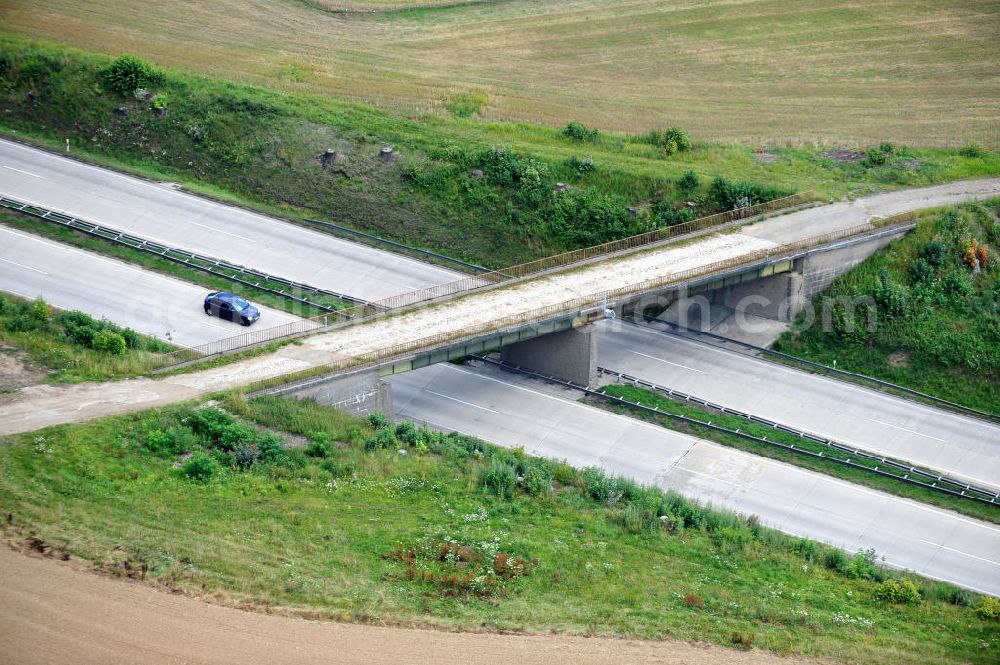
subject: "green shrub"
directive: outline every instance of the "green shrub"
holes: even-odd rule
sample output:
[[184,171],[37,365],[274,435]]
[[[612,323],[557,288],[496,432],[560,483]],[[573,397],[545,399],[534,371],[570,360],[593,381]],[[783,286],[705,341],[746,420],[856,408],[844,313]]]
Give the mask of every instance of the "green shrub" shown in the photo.
[[187,453],[194,449],[197,443],[194,433],[187,427],[171,427],[165,430],[154,430],[147,435],[144,442],[147,449],[159,456],[175,455]]
[[667,202],[655,205],[653,217],[654,224],[658,227],[669,227],[684,223],[692,220],[696,217],[690,208],[675,208]]
[[192,480],[200,482],[204,482],[210,479],[217,471],[217,465],[214,459],[203,451],[197,451],[184,464],[181,469],[184,476]]
[[142,337],[134,330],[130,328],[125,328],[118,331],[125,340],[128,348],[135,350],[141,350],[144,346]]
[[127,345],[125,339],[121,334],[108,330],[101,330],[94,335],[92,345],[95,350],[108,353],[112,355],[124,355],[127,349]]
[[843,574],[848,570],[849,560],[846,554],[841,549],[828,549],[824,555],[823,563],[826,568]]
[[566,160],[567,167],[574,171],[577,176],[582,176],[588,173],[595,171],[595,166],[592,160],[589,156],[582,159],[575,156],[572,156]]
[[291,459],[286,449],[280,436],[272,432],[267,432],[257,437],[255,443],[259,451],[259,461],[267,464],[288,465]]
[[960,150],[960,155],[969,158],[980,158],[984,156],[985,152],[982,147],[973,143],[969,143]]
[[682,174],[678,181],[678,186],[681,191],[689,193],[698,188],[700,184],[700,179],[697,173],[689,169]]
[[377,412],[372,412],[367,418],[369,425],[374,429],[383,429],[389,427],[391,424],[390,420],[384,415]]
[[625,492],[621,485],[619,479],[608,476],[604,471],[596,467],[587,467],[581,473],[586,493],[594,500],[608,506],[615,505],[625,497]]
[[902,604],[920,603],[921,597],[917,585],[909,579],[900,579],[898,580],[887,580],[882,582],[877,585],[873,593],[875,599],[883,603]]
[[667,155],[671,155],[677,152],[683,152],[689,150],[691,146],[691,138],[689,134],[683,130],[677,127],[670,127],[664,130],[654,129],[649,131],[644,138],[646,142],[659,148]]
[[486,469],[483,474],[482,481],[483,486],[491,493],[502,499],[509,499],[513,497],[517,483],[517,479],[514,466],[494,458]]
[[532,496],[541,496],[550,493],[552,488],[552,474],[548,468],[542,464],[528,464],[524,470],[523,475],[523,488],[526,493]]
[[884,578],[884,574],[877,568],[876,563],[877,557],[874,549],[862,549],[855,554],[849,561],[846,566],[845,574],[850,578],[857,579],[863,579],[871,581],[880,581]]
[[0,315],[8,314],[13,310],[13,306],[11,302],[4,294],[0,293]]
[[135,56],[129,55],[122,55],[113,62],[104,72],[104,79],[109,88],[123,95],[130,95],[138,88],[163,84],[164,78],[163,74]]
[[942,267],[948,261],[949,255],[948,249],[944,243],[938,240],[933,240],[922,248],[921,255],[924,260],[933,267],[938,268]]
[[788,192],[767,186],[745,181],[733,181],[718,175],[713,181],[708,193],[710,197],[721,209],[732,210],[748,207],[788,195]]
[[29,309],[30,317],[38,323],[42,323],[47,322],[51,314],[51,307],[41,297],[37,297],[32,303]]
[[991,596],[982,596],[975,610],[977,615],[985,619],[1000,620],[1000,600]]
[[325,458],[332,455],[332,450],[330,444],[324,441],[313,440],[305,447],[304,451],[307,456],[315,458]]
[[239,468],[245,470],[254,466],[260,460],[260,450],[254,443],[247,443],[236,448],[233,452],[233,462]]
[[399,445],[394,432],[391,428],[386,427],[378,429],[370,436],[364,440],[364,447],[367,451],[393,449]]
[[927,260],[921,258],[916,260],[911,264],[909,272],[912,281],[918,284],[932,282],[934,275],[934,269]]
[[869,149],[865,158],[861,163],[867,167],[872,167],[885,166],[891,161],[894,151],[894,147],[889,143],[883,143],[877,148]]
[[152,99],[150,104],[150,108],[156,110],[161,110],[166,108],[169,100],[168,96],[162,93],[157,93]]
[[569,192],[558,197],[549,222],[550,229],[570,247],[586,247],[601,244],[627,236],[639,229],[633,227],[633,219],[629,216],[627,203],[617,195],[607,194],[591,189]]
[[416,427],[410,422],[404,421],[397,424],[395,428],[395,436],[398,441],[408,446],[414,446],[417,441],[418,435]]
[[600,134],[599,130],[595,129],[589,129],[581,123],[572,120],[562,131],[563,135],[572,140],[584,142],[591,142],[595,141],[599,138]]

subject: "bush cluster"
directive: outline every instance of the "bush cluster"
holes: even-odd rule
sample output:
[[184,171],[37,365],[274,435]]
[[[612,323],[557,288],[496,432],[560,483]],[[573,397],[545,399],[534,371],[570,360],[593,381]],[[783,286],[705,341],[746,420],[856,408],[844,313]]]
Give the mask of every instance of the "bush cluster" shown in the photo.
[[897,604],[908,604],[919,603],[922,599],[918,587],[912,580],[905,579],[892,579],[881,582],[876,586],[873,594],[876,600],[886,603]]
[[574,121],[570,121],[562,131],[564,136],[572,140],[582,142],[595,142],[600,136],[600,132],[596,129],[590,129],[581,123]]
[[709,197],[720,208],[726,210],[733,210],[753,206],[771,200],[790,195],[791,192],[766,185],[745,181],[733,181],[719,175],[713,181],[709,190]]
[[123,355],[129,350],[167,351],[170,347],[155,340],[145,339],[132,329],[120,327],[107,320],[98,320],[81,311],[65,311],[52,314],[52,308],[40,298],[30,302],[16,301],[5,298],[0,303],[0,329],[16,332],[44,331],[79,347],[88,348],[114,355]]
[[134,56],[125,54],[121,56],[111,63],[104,71],[104,79],[109,88],[123,95],[131,95],[137,88],[162,85],[164,81],[164,75],[145,62]]
[[672,155],[678,152],[684,152],[690,150],[692,144],[690,135],[685,131],[677,127],[670,127],[666,129],[651,129],[644,137],[645,142],[658,148],[663,151],[666,155]]
[[[287,450],[280,436],[271,432],[262,432],[239,421],[229,413],[213,407],[207,407],[195,411],[182,420],[170,422],[151,429],[142,436],[143,445],[156,455],[166,457],[191,454],[181,468],[182,473],[191,479],[205,481],[223,467],[246,470],[259,466],[298,467],[304,463],[306,452]],[[318,442],[329,450],[328,441],[318,437]]]

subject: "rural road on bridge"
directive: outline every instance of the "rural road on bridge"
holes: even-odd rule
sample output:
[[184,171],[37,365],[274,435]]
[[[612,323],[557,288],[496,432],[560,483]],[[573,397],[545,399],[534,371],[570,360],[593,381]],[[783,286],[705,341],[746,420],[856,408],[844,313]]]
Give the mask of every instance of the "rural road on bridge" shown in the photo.
[[601,367],[627,374],[722,405],[862,449],[902,459],[984,487],[1000,490],[1000,426],[935,408],[848,383],[758,359],[645,327],[616,321],[598,323],[598,362]]
[[396,416],[446,431],[457,431],[508,447],[521,446],[530,454],[567,461],[577,467],[595,466],[741,514],[756,514],[768,526],[854,551],[873,547],[889,564],[993,595],[1000,595],[1000,527],[679,433],[573,401],[580,395],[489,367],[473,370],[440,364],[389,378]]
[[[736,232],[708,234],[685,243],[657,247],[521,282],[480,292],[388,317],[326,330],[271,353],[225,366],[155,380],[146,378],[108,384],[85,384],[70,386],[37,386],[25,388],[0,407],[0,435],[157,406],[314,368],[403,345],[425,345],[497,329],[498,321],[511,325],[511,317],[524,317],[525,321],[538,319],[538,308],[547,308],[546,315],[599,305],[603,293],[677,275],[687,275],[713,267],[717,262],[757,256],[756,252],[773,249],[775,243],[752,236],[785,218],[777,217],[745,226]],[[953,183],[945,196],[962,197],[966,200],[1000,194],[1000,179]],[[919,198],[928,190],[915,190],[912,195]]]
[[370,301],[458,279],[462,274],[396,254],[341,239],[294,224],[175,190],[171,186],[124,175],[0,138],[0,194],[71,215],[167,245],[221,259],[295,281]]
[[[133,266],[118,260],[68,246],[0,225],[0,291],[31,299],[41,296],[52,305],[63,310],[79,310],[98,318],[106,318],[117,324],[181,346],[193,346],[246,332],[247,328],[233,322],[204,315],[201,304],[209,289]],[[257,326],[279,326],[299,318],[271,308],[259,307],[262,316]]]

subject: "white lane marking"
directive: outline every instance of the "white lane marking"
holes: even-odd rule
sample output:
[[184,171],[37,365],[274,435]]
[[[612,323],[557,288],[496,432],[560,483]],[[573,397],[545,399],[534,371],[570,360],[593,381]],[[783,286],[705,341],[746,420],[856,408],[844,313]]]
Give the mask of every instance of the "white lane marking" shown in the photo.
[[233,233],[221,230],[214,227],[209,226],[201,224],[191,221],[189,221],[190,224],[197,226],[216,232],[246,240],[250,242],[256,242],[253,239]]
[[1000,566],[1000,562],[984,558],[943,545],[925,540],[920,540],[920,542],[953,552],[961,555],[975,559],[994,565]]
[[704,370],[697,369],[676,363],[660,358],[635,351],[631,351],[631,353],[650,359],[663,363],[699,373],[704,373]]
[[436,396],[456,402],[468,406],[499,415],[499,412],[488,408],[467,402],[453,397],[425,389],[426,392]]
[[12,289],[4,289],[0,288],[0,292],[1,291],[17,296],[27,299],[31,299],[35,297]]
[[903,503],[923,511],[931,513],[947,519],[964,523],[1000,534],[1000,529],[986,524],[939,510],[914,501],[868,489],[857,485],[785,463],[775,461],[734,450],[708,440],[688,435],[621,415],[585,405],[552,395],[543,393],[455,367],[449,364],[441,364],[440,367],[497,383],[541,397],[560,402],[566,405],[593,411],[607,417],[619,418],[635,425],[644,426],[665,434],[679,437],[701,443],[730,455],[740,456],[753,459],[761,464],[777,466],[792,472],[827,483],[839,485],[852,491],[878,497],[886,500]]
[[723,354],[754,365],[767,364],[771,371],[800,377],[804,377],[833,386],[835,388],[864,395],[868,400],[883,400],[897,406],[923,412],[933,416],[958,420],[967,424],[971,423],[981,427],[995,428],[995,426],[978,419],[917,403],[859,386],[835,378],[810,373],[805,371],[750,357],[735,351],[714,346],[707,343],[672,335],[668,336],[656,330],[640,324],[629,328],[666,338],[672,342],[676,342],[711,352]]
[[939,442],[948,443],[947,440],[936,437],[916,431],[912,430],[889,423],[875,419],[869,418],[870,421],[889,427],[934,440]]
[[39,273],[46,276],[50,274],[42,270],[6,259],[0,258],[0,261],[11,264],[15,266]]
[[669,434],[685,440],[698,441],[696,437],[671,430],[639,420],[569,400],[490,377],[482,375],[455,367],[449,364],[438,364],[447,370],[452,370],[480,379],[500,384],[516,390],[524,392],[546,399],[552,400],[568,406],[597,413],[603,416],[618,419],[631,425],[647,428],[661,433],[665,432]]
[[44,179],[44,177],[40,175],[29,172],[19,169],[5,165],[3,165],[3,168],[17,172],[40,179]]
[[[126,181],[132,184],[151,188],[161,193],[169,193],[208,207],[209,210],[220,209],[249,216],[270,224],[277,224],[286,227],[292,226],[289,222],[237,207],[211,202],[191,193],[164,188],[159,184],[147,182],[138,177],[122,174],[106,169],[77,161],[73,159],[48,153],[11,141],[0,139],[0,144],[29,152],[35,157],[51,158],[81,168]],[[453,280],[465,276],[463,272],[449,270],[443,267],[430,265],[414,258],[343,240],[321,232],[300,228],[299,231],[310,235],[315,239],[324,241],[343,250],[340,258],[362,262],[370,261],[370,257],[389,258],[395,262],[408,264],[423,272],[433,273],[433,278],[428,276],[427,287],[437,284],[440,276]],[[60,212],[64,212],[50,206],[44,206]],[[407,287],[414,291],[416,287]]]
[[122,261],[111,259],[107,257],[50,241],[28,234],[21,233],[2,226],[0,226],[0,232],[8,233],[15,236],[57,249],[58,251],[81,255],[98,262],[112,264],[120,268],[144,275],[150,277],[156,277],[177,283],[191,284],[179,279],[168,277],[132,266]]

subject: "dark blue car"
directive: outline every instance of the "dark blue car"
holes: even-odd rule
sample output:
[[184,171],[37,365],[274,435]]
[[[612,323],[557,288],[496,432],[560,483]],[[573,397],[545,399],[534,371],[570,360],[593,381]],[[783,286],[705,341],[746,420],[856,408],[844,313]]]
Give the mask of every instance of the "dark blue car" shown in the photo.
[[220,318],[238,322],[245,326],[249,326],[260,318],[260,313],[257,308],[238,296],[228,292],[214,292],[207,295],[204,301],[204,310],[207,315],[214,315]]

